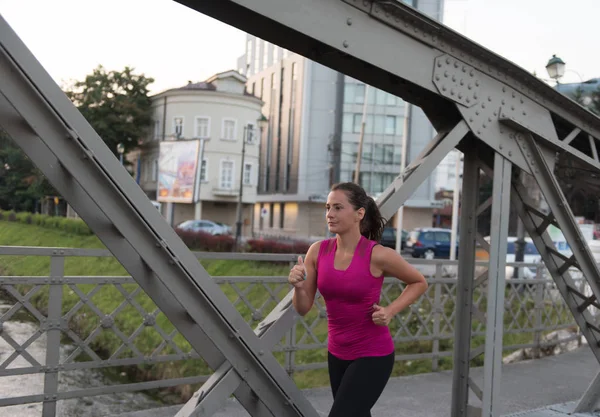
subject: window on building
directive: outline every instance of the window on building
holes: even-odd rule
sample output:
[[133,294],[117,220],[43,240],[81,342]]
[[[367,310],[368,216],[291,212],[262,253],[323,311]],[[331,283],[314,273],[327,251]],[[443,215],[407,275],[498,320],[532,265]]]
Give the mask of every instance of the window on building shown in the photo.
[[154,140],[160,140],[161,138],[160,122],[159,120],[155,120],[154,123]]
[[210,136],[210,119],[207,117],[196,117],[196,122],[195,137],[200,138],[209,138]]
[[269,46],[265,41],[263,48],[263,69],[264,69],[268,68],[269,64]]
[[356,113],[353,117],[353,125],[352,132],[355,133],[360,133],[362,121],[362,114]]
[[396,146],[389,144],[385,145],[383,145],[383,159],[382,163],[387,165],[391,165],[395,163],[395,150]]
[[257,143],[258,135],[258,130],[253,122],[248,122],[245,127],[245,138],[247,142],[247,144],[255,144]]
[[255,74],[261,71],[260,64],[261,63],[260,56],[260,46],[262,41],[258,38],[256,38],[255,42],[254,63],[254,72]]
[[387,115],[385,119],[385,134],[388,135],[395,135],[396,133],[396,125],[397,121],[396,116],[391,116]]
[[285,213],[285,203],[280,203],[280,207],[279,226],[280,229],[284,229]]
[[263,98],[264,90],[264,80],[265,82],[264,76],[261,80],[260,87],[260,93],[259,98],[261,99]]
[[274,203],[270,203],[269,220],[269,228],[273,228],[274,222],[274,207],[275,207]]
[[177,138],[182,138],[183,136],[183,132],[184,118],[182,117],[174,117],[173,120],[173,135]]
[[158,160],[156,157],[152,162],[151,180],[153,181],[157,181],[158,177],[158,173],[159,169]]
[[243,183],[245,185],[251,185],[252,183],[252,163],[246,163],[244,164]]
[[389,93],[387,93],[386,98],[386,105],[393,106],[395,106],[397,103],[397,97]]
[[200,181],[207,181],[207,164],[208,162],[206,158],[202,160],[200,176]]
[[252,40],[248,40],[247,43],[246,57],[247,61],[246,64],[248,68],[250,68],[252,64],[252,51],[253,53],[252,44]]
[[234,161],[228,160],[221,160],[219,188],[224,189],[233,189],[234,173]]
[[221,138],[225,140],[235,140],[236,138],[236,121],[232,119],[223,119],[222,133]]
[[354,103],[359,104],[363,104],[365,99],[365,85],[363,84],[355,84],[355,92]]

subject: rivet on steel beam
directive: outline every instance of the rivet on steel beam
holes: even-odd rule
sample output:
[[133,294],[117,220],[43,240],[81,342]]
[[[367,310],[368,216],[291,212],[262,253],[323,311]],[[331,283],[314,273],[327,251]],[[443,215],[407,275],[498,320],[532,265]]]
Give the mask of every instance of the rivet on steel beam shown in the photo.
[[512,151],[509,151],[508,154],[510,156],[512,156]]
[[515,109],[515,107],[513,106],[511,106],[511,110],[514,111]]
[[454,65],[455,68],[458,68],[459,64],[458,66],[458,62],[455,62]]
[[459,93],[458,96],[459,99],[462,99],[463,96],[462,93]]
[[352,25],[352,20],[353,19],[349,18],[347,20],[347,25],[350,26]]
[[438,61],[437,66],[440,67],[442,66],[442,63]]
[[472,123],[474,120],[473,118],[470,118],[469,121],[470,122]]
[[435,78],[436,81],[439,81],[440,80],[440,76],[438,75],[436,75]]
[[482,125],[484,129],[485,127],[486,129],[487,125],[485,123]]
[[452,89],[450,93],[453,97],[455,93],[456,92]]
[[490,96],[488,96],[488,101],[491,102],[492,102],[492,97]]
[[455,82],[456,82],[456,76],[453,75],[452,77],[452,81]]
[[448,64],[449,66],[450,62],[450,58],[446,58],[446,64]]
[[449,76],[448,71],[445,71],[444,73],[444,77],[447,78],[448,78],[448,74]]
[[443,91],[446,91],[447,89],[444,85],[442,88]]
[[483,104],[482,102],[482,108],[485,108],[486,107],[484,102]]
[[476,86],[479,86],[480,84],[479,80],[476,80],[475,83]]
[[523,114],[524,116],[527,115],[526,111],[523,111]]
[[349,45],[347,41],[343,41],[343,44],[344,48],[348,48]]
[[506,87],[502,87],[502,92],[506,92]]
[[469,74],[472,78],[474,75],[474,70],[471,70],[469,73]]
[[466,66],[463,66],[462,69],[463,72],[466,72]]
[[475,115],[479,115],[479,111],[474,112],[477,114]]
[[501,143],[499,146],[500,151],[501,150],[503,149],[503,145]]
[[467,97],[466,100],[467,103],[470,103],[470,98]]

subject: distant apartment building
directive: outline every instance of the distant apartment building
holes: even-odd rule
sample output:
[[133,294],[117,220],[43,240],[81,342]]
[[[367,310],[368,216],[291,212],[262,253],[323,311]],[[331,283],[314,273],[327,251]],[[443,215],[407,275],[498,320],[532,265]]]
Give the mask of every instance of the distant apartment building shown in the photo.
[[[377,197],[394,179],[400,171],[402,137],[405,131],[406,102],[386,92],[370,87],[359,81],[251,35],[246,35],[246,53],[238,59],[238,71],[248,77],[248,91],[264,101],[263,113],[268,119],[268,128],[262,138],[257,200],[254,213],[254,234],[261,235],[320,237],[326,235],[325,202],[332,181],[353,181],[356,166],[361,122],[366,100],[366,126],[359,170],[359,182],[373,197]],[[405,204],[403,229],[432,225],[433,209],[440,205],[435,199],[435,175],[431,175]],[[411,105],[411,116],[407,125],[407,163],[414,159],[436,134],[431,124],[419,108]],[[414,0],[405,2],[441,21],[444,0],[418,1]]]
[[[197,153],[198,163],[202,157],[197,184],[199,199],[189,203],[162,203],[161,213],[175,226],[185,220],[200,219],[220,222],[235,228],[237,203],[240,184],[240,170],[242,170],[241,183],[243,190],[243,234],[251,233],[252,212],[256,201],[259,166],[259,136],[258,121],[261,117],[262,101],[246,91],[246,77],[236,71],[232,70],[217,74],[203,82],[191,82],[179,88],[170,89],[153,96],[154,125],[151,136],[143,143],[139,154],[140,168],[138,174],[139,184],[151,200],[157,200],[160,143],[166,141],[204,141],[203,153]],[[242,140],[247,140],[243,167],[241,166]]]

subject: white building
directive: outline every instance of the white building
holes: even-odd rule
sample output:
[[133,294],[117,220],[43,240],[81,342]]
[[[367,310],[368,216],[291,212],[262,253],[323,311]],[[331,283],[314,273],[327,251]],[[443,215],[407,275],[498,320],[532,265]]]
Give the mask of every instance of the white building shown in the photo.
[[[161,141],[199,139],[204,142],[203,161],[201,167],[199,192],[200,200],[192,203],[162,203],[161,212],[174,226],[188,219],[200,219],[216,221],[229,225],[235,230],[236,212],[240,181],[240,170],[243,170],[243,235],[251,231],[252,208],[256,200],[256,189],[258,178],[259,134],[258,121],[261,117],[262,101],[246,91],[246,77],[232,70],[217,74],[203,82],[192,83],[162,92],[152,97],[153,105],[153,130],[150,137],[141,147],[138,174],[138,183],[152,201],[157,199],[158,162]],[[242,168],[242,149],[244,134],[248,139],[245,148],[244,164]]]

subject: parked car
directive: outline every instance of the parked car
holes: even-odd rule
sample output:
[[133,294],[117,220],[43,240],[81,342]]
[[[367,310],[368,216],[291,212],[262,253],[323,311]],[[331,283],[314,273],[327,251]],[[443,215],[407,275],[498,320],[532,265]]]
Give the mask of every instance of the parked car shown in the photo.
[[[422,257],[426,259],[445,258],[449,258],[450,254],[451,233],[451,229],[435,228],[417,228],[410,232],[407,242],[407,247],[410,247],[412,253],[412,257],[418,258]],[[458,235],[457,238],[457,242],[456,255],[458,255]]]
[[208,220],[187,220],[178,225],[177,228],[182,230],[198,232],[202,232],[209,233],[216,236],[221,235],[230,234],[230,229],[227,225],[222,225],[216,222]]
[[[383,246],[395,249],[396,245],[397,233],[396,234],[397,229],[392,227],[386,227],[383,232],[382,237],[380,242]],[[405,250],[406,242],[408,236],[408,232],[406,230],[402,230],[401,245],[401,250]]]

